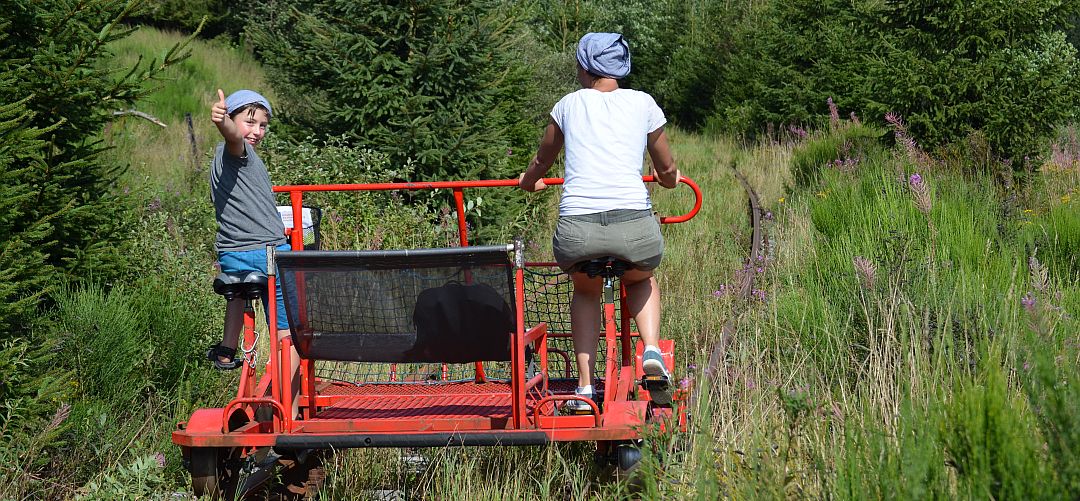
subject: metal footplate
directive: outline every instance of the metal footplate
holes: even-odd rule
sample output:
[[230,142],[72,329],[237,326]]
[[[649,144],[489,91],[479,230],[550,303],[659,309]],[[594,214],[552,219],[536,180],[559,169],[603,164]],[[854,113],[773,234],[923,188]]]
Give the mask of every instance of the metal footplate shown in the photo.
[[649,392],[650,398],[653,403],[659,405],[671,405],[672,399],[672,387],[669,378],[661,375],[656,376],[646,375],[642,377],[640,384],[642,388]]

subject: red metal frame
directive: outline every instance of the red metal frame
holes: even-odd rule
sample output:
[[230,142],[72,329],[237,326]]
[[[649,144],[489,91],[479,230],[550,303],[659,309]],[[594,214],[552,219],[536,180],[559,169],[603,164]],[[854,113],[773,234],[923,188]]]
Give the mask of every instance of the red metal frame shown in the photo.
[[[676,416],[678,425],[685,426],[685,391],[677,392],[675,408],[652,408],[643,389],[633,396],[642,371],[635,355],[642,347],[632,339],[624,289],[620,288],[622,325],[616,327],[614,303],[605,303],[606,359],[603,408],[590,401],[594,415],[556,415],[553,411],[560,402],[579,398],[569,394],[550,394],[548,380],[547,325],[526,326],[524,318],[524,263],[520,249],[516,249],[515,276],[516,329],[511,342],[511,377],[509,383],[487,380],[481,363],[477,363],[474,381],[463,383],[366,385],[361,387],[317,380],[314,360],[300,361],[299,419],[292,415],[293,397],[292,378],[284,373],[291,365],[291,338],[278,339],[276,322],[269,322],[270,352],[268,368],[256,385],[254,363],[244,366],[237,396],[222,409],[199,409],[172,434],[173,442],[183,447],[261,447],[266,445],[324,447],[525,444],[553,441],[599,441],[639,439],[645,422]],[[452,189],[457,214],[460,246],[469,246],[463,189],[518,186],[517,179],[437,182],[277,186],[273,191],[289,194],[294,221],[302,221],[303,193],[327,191],[375,191]],[[661,217],[661,223],[677,223],[689,220],[701,210],[702,192],[691,179],[681,178],[694,192],[695,204],[686,215]],[[541,368],[538,374],[525,381],[525,346],[532,343]],[[244,340],[248,347],[255,343],[253,313],[249,311],[245,319]],[[303,250],[303,229],[298,227],[288,230],[293,251]],[[230,431],[230,417],[242,410],[250,423]],[[256,422],[256,407],[272,408],[272,420]],[[660,346],[671,369],[673,342],[663,340]],[[274,266],[269,266],[268,290],[276,288]],[[276,318],[276,301],[267,301],[269,318]],[[547,185],[562,185],[562,178],[543,179]],[[644,182],[655,182],[654,176],[642,176]]]

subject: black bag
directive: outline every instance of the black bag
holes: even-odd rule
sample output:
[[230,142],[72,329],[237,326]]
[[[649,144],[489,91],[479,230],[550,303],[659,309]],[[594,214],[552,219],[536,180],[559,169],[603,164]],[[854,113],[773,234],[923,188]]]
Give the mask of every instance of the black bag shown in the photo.
[[481,361],[510,361],[510,337],[515,330],[515,317],[513,309],[496,290],[485,284],[464,284],[452,282],[439,287],[424,290],[418,296],[413,315],[413,321],[416,328],[416,343],[408,353],[407,359],[419,362],[463,363]]

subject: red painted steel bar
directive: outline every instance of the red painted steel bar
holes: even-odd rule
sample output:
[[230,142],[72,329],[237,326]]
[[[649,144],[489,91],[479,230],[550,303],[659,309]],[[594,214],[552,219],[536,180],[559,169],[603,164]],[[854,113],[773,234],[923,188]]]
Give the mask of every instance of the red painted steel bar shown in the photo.
[[254,330],[255,324],[254,310],[249,300],[245,306],[243,321],[243,340],[238,354],[244,355],[244,361],[241,367],[241,375],[236,399],[254,396],[256,377],[254,362],[248,359],[247,354],[243,349],[244,345],[254,350],[255,338]]
[[524,322],[524,275],[523,262],[517,258],[523,255],[523,249],[515,248],[515,255],[515,320],[516,328],[511,346],[512,352],[511,356],[512,414],[513,427],[521,430],[524,426],[526,409],[525,400],[525,381],[519,375],[525,375],[524,358],[525,333]]
[[[299,191],[289,191],[293,223],[290,236],[291,251],[304,250],[303,201],[303,192]],[[307,404],[304,416],[309,418],[313,415],[315,407],[315,370],[314,361],[310,359],[301,360],[300,367],[300,383],[302,391],[299,398],[303,399],[306,392]],[[303,276],[297,278],[298,289],[303,290]],[[306,314],[305,308],[299,311],[302,316]],[[291,363],[288,368],[291,370]]]
[[[445,181],[425,182],[373,183],[279,186],[273,188],[274,192],[283,193],[296,191],[305,192],[346,191],[382,191],[405,190],[438,189],[455,189],[497,187],[518,187],[518,179],[500,180]],[[681,223],[693,218],[700,210],[702,202],[702,196],[699,186],[692,180],[683,176],[679,181],[689,186],[695,194],[695,204],[689,213],[678,216],[665,216],[660,219],[661,224]],[[543,178],[545,185],[560,185],[564,182],[563,178]],[[655,182],[655,176],[648,175],[641,178],[645,182]],[[458,222],[461,224],[461,215]]]

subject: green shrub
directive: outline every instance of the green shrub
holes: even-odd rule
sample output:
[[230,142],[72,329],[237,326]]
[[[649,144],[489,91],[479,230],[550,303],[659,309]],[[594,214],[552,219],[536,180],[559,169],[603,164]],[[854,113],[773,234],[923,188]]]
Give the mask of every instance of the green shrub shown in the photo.
[[[551,75],[539,75],[520,58],[517,46],[527,41],[497,2],[489,0],[454,1],[430,0],[404,5],[375,2],[290,0],[256,7],[247,31],[257,56],[266,63],[282,102],[275,110],[291,139],[346,137],[351,146],[376,150],[386,155],[391,165],[410,168],[416,180],[493,179],[514,178],[525,166],[529,157],[513,153],[535,148],[540,126],[537,111],[525,108],[535,102],[536,82]],[[522,226],[523,194],[516,190],[504,190],[485,196],[499,199],[481,214],[472,214],[478,238],[491,240],[505,233],[505,228]]]
[[957,471],[959,491],[973,498],[1016,499],[1055,499],[1060,493],[1054,487],[1054,480],[1041,456],[1038,436],[1029,432],[1035,423],[1019,407],[1023,405],[1012,397],[1000,368],[987,366],[984,383],[962,385],[952,402],[948,404],[943,437],[949,460],[948,464]]
[[879,141],[885,132],[877,127],[860,124],[853,124],[845,121],[842,126],[810,135],[808,139],[797,144],[792,151],[791,170],[798,186],[803,187],[811,185],[822,172],[831,170],[854,171],[860,169],[860,163],[871,163],[879,161],[884,151]]
[[59,341],[53,339],[54,328],[42,307],[55,291],[52,286],[65,280],[87,281],[115,279],[123,274],[125,251],[122,229],[126,206],[121,194],[113,190],[121,169],[101,157],[106,148],[98,138],[117,110],[127,108],[146,92],[146,83],[186,55],[180,43],[157,60],[131,66],[109,65],[108,44],[130,33],[120,23],[140,7],[140,2],[87,1],[83,2],[37,2],[17,0],[1,2],[0,71],[0,199],[0,346],[5,384],[0,385],[0,428],[5,436],[0,442],[1,479],[0,497],[26,497],[26,491],[52,493],[59,473],[43,458],[56,458],[55,450],[64,444],[56,437],[66,430],[73,392],[67,360],[52,353]]
[[[715,126],[753,133],[763,130],[767,124],[823,122],[829,111],[824,107],[825,97],[832,97],[842,109],[850,110],[872,122],[893,111],[910,122],[912,135],[931,150],[965,139],[974,131],[984,132],[994,153],[1012,160],[1014,168],[1022,168],[1023,159],[1040,154],[1055,125],[1073,120],[1078,106],[1076,48],[1065,40],[1066,19],[1080,8],[1080,4],[1049,0],[1006,5],[990,0],[959,4],[915,0],[881,3],[800,0],[792,2],[769,2],[746,19],[730,65],[725,70],[727,85],[717,89]],[[1018,115],[1032,120],[1015,120]]]
[[99,479],[89,482],[74,499],[81,500],[153,499],[163,497],[162,492],[168,485],[163,472],[163,468],[159,463],[157,457],[148,454],[136,457],[130,464],[120,464],[107,472],[103,472]]
[[[437,209],[444,201],[439,192],[425,191],[399,191],[348,192],[344,191],[306,193],[303,204],[322,209],[321,229],[323,249],[351,249],[414,248],[452,245],[457,234],[444,224],[452,221],[445,217],[440,218]],[[397,179],[409,179],[412,174],[412,166],[394,167],[389,163],[386,155],[372,150],[349,146],[343,138],[333,138],[323,141],[313,138],[297,143],[270,137],[263,143],[264,157],[270,167],[271,177],[278,185],[361,183],[374,183]],[[289,205],[288,195],[279,195],[279,205]]]

